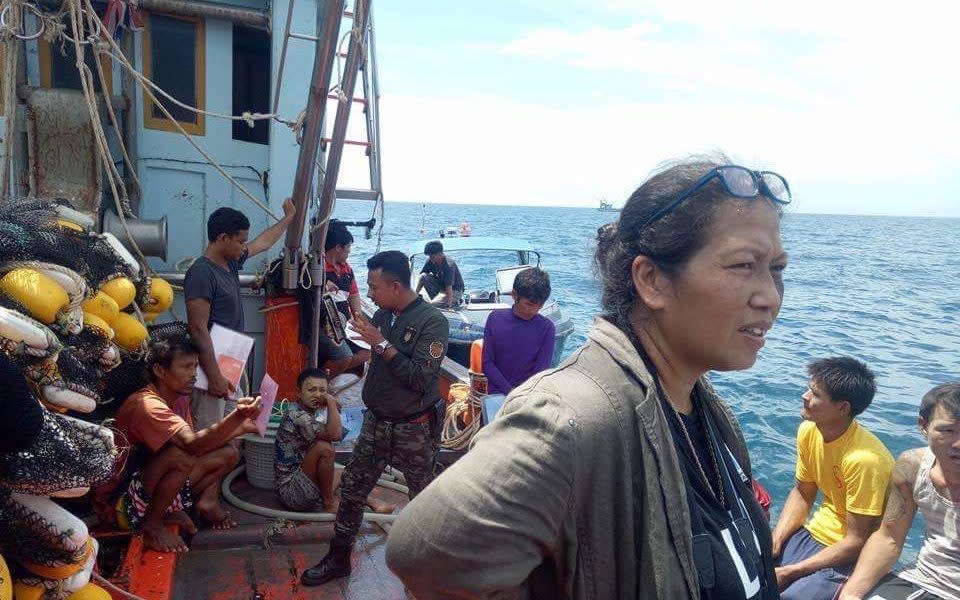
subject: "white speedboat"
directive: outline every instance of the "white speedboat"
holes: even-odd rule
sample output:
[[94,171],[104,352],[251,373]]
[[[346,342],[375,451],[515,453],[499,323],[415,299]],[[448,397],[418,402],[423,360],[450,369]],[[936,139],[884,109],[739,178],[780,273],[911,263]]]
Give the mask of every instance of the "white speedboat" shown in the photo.
[[[528,241],[516,238],[498,237],[446,237],[441,240],[445,253],[455,260],[460,268],[466,287],[461,303],[457,308],[443,310],[450,323],[448,357],[465,366],[469,365],[470,348],[473,341],[483,337],[486,320],[492,310],[512,307],[513,300],[510,294],[514,279],[520,271],[540,265],[540,254]],[[563,353],[565,342],[573,331],[573,322],[562,310],[556,296],[552,295],[539,313],[554,322],[556,330],[556,343],[552,364],[556,364]],[[423,251],[428,239],[411,243],[408,253],[414,284],[426,259]]]

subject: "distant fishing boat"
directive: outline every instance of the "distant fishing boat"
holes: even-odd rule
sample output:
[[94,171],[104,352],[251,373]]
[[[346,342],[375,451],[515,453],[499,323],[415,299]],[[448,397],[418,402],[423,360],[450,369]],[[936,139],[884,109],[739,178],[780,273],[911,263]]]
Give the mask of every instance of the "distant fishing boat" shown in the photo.
[[601,199],[599,205],[598,210],[605,212],[618,212],[621,210],[613,206],[608,202],[604,199]]

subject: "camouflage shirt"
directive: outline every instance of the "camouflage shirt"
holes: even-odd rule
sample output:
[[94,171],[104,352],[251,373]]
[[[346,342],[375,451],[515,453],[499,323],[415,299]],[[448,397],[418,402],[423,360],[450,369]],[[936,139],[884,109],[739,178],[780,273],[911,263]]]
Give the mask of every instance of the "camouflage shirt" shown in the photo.
[[380,418],[389,419],[401,419],[429,408],[440,398],[439,384],[441,363],[447,348],[449,323],[440,310],[417,297],[398,316],[385,309],[378,310],[371,319],[372,324],[378,327],[383,335],[397,349],[397,354],[389,361],[382,356],[373,354],[362,392],[363,403]]
[[275,475],[277,487],[286,484],[302,463],[308,448],[316,439],[317,432],[322,430],[326,427],[327,408],[318,409],[315,413],[310,413],[297,403],[293,403],[288,406],[283,416],[276,435],[275,444]]

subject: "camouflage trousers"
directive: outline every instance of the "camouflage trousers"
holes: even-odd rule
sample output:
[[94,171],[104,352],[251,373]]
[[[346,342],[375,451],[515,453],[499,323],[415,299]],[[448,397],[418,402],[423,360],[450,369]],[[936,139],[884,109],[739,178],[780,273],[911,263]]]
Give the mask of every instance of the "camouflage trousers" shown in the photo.
[[430,422],[416,423],[393,423],[379,419],[369,410],[365,413],[361,430],[355,443],[351,458],[344,470],[341,482],[341,499],[335,527],[337,537],[352,544],[361,525],[366,500],[388,464],[404,474],[411,500],[432,481],[439,440],[432,438]]

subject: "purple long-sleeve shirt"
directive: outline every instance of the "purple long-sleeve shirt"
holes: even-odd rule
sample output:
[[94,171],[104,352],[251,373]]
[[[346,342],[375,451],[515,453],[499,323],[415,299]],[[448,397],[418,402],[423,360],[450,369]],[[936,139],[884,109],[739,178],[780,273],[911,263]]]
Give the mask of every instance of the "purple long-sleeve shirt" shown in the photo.
[[487,376],[489,393],[497,393],[506,394],[531,376],[550,367],[555,345],[555,327],[552,321],[538,314],[530,320],[524,320],[516,316],[511,309],[499,309],[491,312],[485,326],[483,352],[483,372]]

